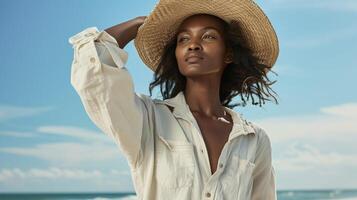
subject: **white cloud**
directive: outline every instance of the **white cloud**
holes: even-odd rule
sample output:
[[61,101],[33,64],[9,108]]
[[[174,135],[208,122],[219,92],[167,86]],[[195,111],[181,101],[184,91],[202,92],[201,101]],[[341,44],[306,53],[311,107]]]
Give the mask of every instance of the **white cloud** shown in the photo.
[[52,107],[24,107],[14,106],[0,105],[0,122],[11,119],[22,117],[26,117],[36,115],[41,113],[46,112],[53,109]]
[[297,142],[293,142],[285,151],[281,153],[279,157],[283,158],[275,159],[273,162],[277,170],[286,171],[290,171],[313,170],[315,169],[320,170],[323,168],[328,168],[332,169],[334,168],[348,165],[348,166],[357,168],[357,154],[341,154],[336,152],[322,153],[319,149],[308,144],[300,144]]
[[[46,133],[44,134],[63,136],[80,139],[84,142],[97,142],[112,143],[113,141],[109,136],[101,132],[98,132],[78,127],[72,126],[45,125],[47,126],[42,126],[38,127],[35,131],[41,133]],[[18,131],[0,131],[0,136],[23,137],[23,138],[28,137],[37,137],[42,136],[39,134],[34,132]]]
[[52,167],[47,168],[32,168],[28,169],[10,168],[4,168],[0,169],[0,192],[64,192],[62,191],[71,192],[84,192],[89,191],[87,192],[120,191],[134,191],[130,184],[131,178],[129,171],[127,170],[118,171],[117,169],[111,169],[107,170],[97,169],[68,168]]
[[70,142],[58,142],[56,143],[51,143],[39,144],[35,146],[31,147],[6,147],[0,148],[0,152],[10,153],[23,156],[29,156],[39,158],[49,162],[54,165],[59,166],[79,166],[88,163],[94,162],[113,161],[121,157],[120,151],[114,143],[112,145],[108,144],[94,143],[83,144]]
[[[318,112],[304,115],[274,117],[258,120],[255,122],[265,130],[271,139],[273,152],[273,164],[276,170],[278,186],[280,188],[314,189],[319,187],[326,188],[336,188],[351,187],[357,185],[357,176],[354,172],[357,167],[357,149],[354,144],[357,139],[357,102],[351,102],[338,105],[323,107]],[[326,180],[334,180],[334,182],[329,182]]]
[[62,179],[88,179],[101,177],[105,176],[103,174],[100,170],[93,170],[71,169],[67,169],[61,168],[54,167],[46,169],[32,168],[27,170],[23,170],[18,168],[8,169],[1,169],[0,174],[0,181],[4,181],[8,180],[21,178],[22,179],[40,178],[41,179],[57,179],[61,178]]
[[348,103],[340,105],[334,106],[333,106],[322,108],[321,107],[321,112],[327,114],[328,114],[345,118],[357,119],[357,103]]
[[118,175],[132,175],[129,173],[131,172],[126,170],[124,171],[120,171],[113,169],[111,170],[111,174]]
[[[116,143],[108,136],[103,133],[92,131],[90,130],[72,126],[42,126],[35,129],[39,132],[45,134],[50,134],[62,136],[79,139],[79,142],[64,142],[42,143],[33,146],[19,147],[1,147],[0,152],[9,153],[17,155],[35,157],[46,161],[57,166],[79,166],[86,163],[97,162],[99,161],[104,162],[110,162],[123,157]],[[19,132],[5,131],[0,133],[0,135],[8,135],[22,137],[32,136],[36,135],[40,138],[41,134],[32,134]]]
[[47,125],[49,126],[42,126],[37,128],[37,131],[40,132],[48,134],[52,134],[73,137],[81,139],[85,141],[96,142],[107,142],[112,143],[112,139],[108,136],[103,133],[97,132],[82,128],[71,126],[57,126],[53,125],[51,126]]
[[347,103],[339,105],[321,108],[321,113],[307,115],[275,117],[258,120],[255,122],[264,128],[272,139],[273,142],[282,142],[295,139],[309,139],[316,140],[325,139],[334,140],[343,136],[350,138],[352,137],[357,138],[357,103]]

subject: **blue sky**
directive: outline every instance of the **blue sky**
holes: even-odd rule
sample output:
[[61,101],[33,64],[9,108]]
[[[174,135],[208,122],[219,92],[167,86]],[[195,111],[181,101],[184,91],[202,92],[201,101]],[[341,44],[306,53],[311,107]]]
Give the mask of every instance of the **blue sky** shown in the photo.
[[[73,50],[67,39],[88,27],[95,26],[101,30],[135,17],[149,14],[156,2],[152,0],[118,1],[113,0],[99,1],[70,0],[56,1],[15,1],[1,1],[0,12],[1,32],[0,63],[0,192],[33,191],[45,192],[66,191],[134,191],[128,165],[117,146],[92,123],[86,114],[78,96],[70,84],[70,72]],[[278,189],[315,189],[338,188],[357,188],[357,148],[354,144],[357,138],[357,96],[355,78],[357,71],[357,23],[357,2],[353,0],[346,0],[342,3],[338,0],[259,0],[257,2],[267,14],[276,30],[280,43],[280,54],[277,62],[273,69],[278,75],[271,74],[271,78],[278,81],[272,88],[279,94],[279,104],[268,103],[262,108],[250,106],[235,109],[248,119],[261,125],[267,132],[271,138],[273,150],[273,164],[276,169]],[[152,72],[141,62],[132,42],[124,48],[129,54],[127,67],[133,77],[136,92],[148,94],[148,86],[152,79]]]

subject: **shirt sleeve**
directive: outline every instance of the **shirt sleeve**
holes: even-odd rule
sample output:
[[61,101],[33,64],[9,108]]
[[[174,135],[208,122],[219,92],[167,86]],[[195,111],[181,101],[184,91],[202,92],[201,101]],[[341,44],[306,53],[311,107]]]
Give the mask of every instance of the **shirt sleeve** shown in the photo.
[[128,161],[132,168],[136,167],[141,148],[141,142],[143,130],[143,123],[147,114],[146,104],[149,98],[145,95],[135,93],[132,78],[125,66],[128,56],[127,52],[119,47],[116,40],[111,35],[104,31],[100,31],[95,27],[90,27],[75,35],[69,38],[69,43],[73,45],[74,53],[71,71],[71,84],[79,95],[86,112],[95,125],[99,128],[106,134],[113,138]]
[[275,179],[275,172],[274,168],[272,164],[272,151],[270,139],[263,129],[260,128],[260,132],[258,141],[258,145],[256,154],[255,165],[256,166],[253,173],[253,181],[252,196],[252,200],[275,200],[277,199]]

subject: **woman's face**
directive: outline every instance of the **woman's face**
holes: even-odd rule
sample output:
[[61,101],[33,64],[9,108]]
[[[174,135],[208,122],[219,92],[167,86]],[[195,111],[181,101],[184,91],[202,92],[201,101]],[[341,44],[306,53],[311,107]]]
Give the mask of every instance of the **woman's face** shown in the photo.
[[179,70],[186,77],[212,74],[215,73],[221,74],[226,66],[224,59],[227,53],[226,49],[222,22],[213,16],[205,15],[196,15],[185,19],[178,29],[177,36],[177,44],[175,52]]

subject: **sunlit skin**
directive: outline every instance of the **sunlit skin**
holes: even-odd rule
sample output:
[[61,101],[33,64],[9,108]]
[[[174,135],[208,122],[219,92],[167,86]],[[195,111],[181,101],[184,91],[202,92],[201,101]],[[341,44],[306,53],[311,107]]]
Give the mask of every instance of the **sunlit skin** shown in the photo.
[[[228,113],[224,117],[224,109],[221,104],[219,96],[220,80],[223,72],[227,64],[231,62],[232,54],[225,46],[223,30],[223,26],[219,20],[211,16],[203,15],[192,16],[187,19],[180,25],[175,54],[177,59],[179,70],[187,79],[184,93],[186,101],[191,111],[197,122],[207,149],[211,171],[209,172],[212,174],[216,171],[219,158],[224,145],[227,141],[233,126],[233,122],[232,118]],[[193,52],[202,58],[194,58],[188,61],[186,56]],[[223,117],[231,123],[222,122],[216,119],[216,117]]]
[[[175,52],[179,70],[187,79],[185,94],[186,98],[191,110],[197,111],[207,116],[222,116],[223,110],[219,98],[219,89],[221,76],[225,68],[229,62],[224,62],[230,55],[225,44],[223,32],[223,26],[219,20],[214,17],[207,15],[196,15],[190,17],[183,21],[178,30],[177,40],[177,44]],[[188,53],[194,53],[200,56],[202,59],[194,58],[190,60],[186,60]]]
[[[223,33],[223,28],[219,21],[215,18],[207,15],[197,15],[189,18],[184,21],[179,28],[177,37],[176,56],[179,67],[181,73],[187,77],[190,77],[200,75],[210,75],[214,74],[219,75],[223,72],[223,70],[226,65],[223,61],[223,59],[226,49],[224,42]],[[185,56],[190,52],[195,52],[204,58],[197,62],[185,62]]]

